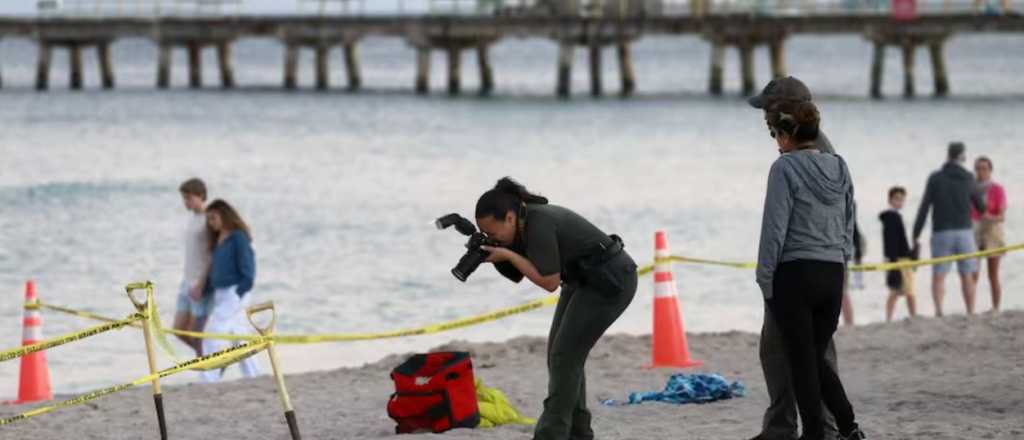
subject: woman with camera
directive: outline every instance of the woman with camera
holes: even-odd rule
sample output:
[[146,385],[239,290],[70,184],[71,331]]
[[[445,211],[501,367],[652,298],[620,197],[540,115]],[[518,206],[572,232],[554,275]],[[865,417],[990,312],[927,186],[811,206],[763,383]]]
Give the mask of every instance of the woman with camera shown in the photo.
[[487,261],[494,263],[500,273],[517,283],[524,277],[551,293],[562,287],[549,335],[547,360],[549,375],[548,395],[534,434],[534,440],[578,440],[593,439],[590,413],[587,408],[584,366],[590,351],[602,335],[625,310],[633,299],[637,285],[636,264],[624,250],[621,238],[607,235],[583,217],[564,207],[549,204],[546,198],[532,194],[520,184],[506,177],[479,198],[474,214],[480,229],[494,246],[481,246],[489,254]]
[[837,328],[843,297],[846,264],[854,255],[855,225],[854,188],[846,163],[837,155],[819,152],[815,147],[821,117],[814,104],[804,101],[784,101],[767,110],[768,127],[781,155],[773,164],[769,173],[758,256],[757,279],[768,309],[781,329],[791,369],[791,378],[803,429],[801,440],[821,440],[825,438],[822,402],[834,416],[841,440],[857,440],[865,438],[855,421],[854,412],[837,372],[826,363],[825,352]]

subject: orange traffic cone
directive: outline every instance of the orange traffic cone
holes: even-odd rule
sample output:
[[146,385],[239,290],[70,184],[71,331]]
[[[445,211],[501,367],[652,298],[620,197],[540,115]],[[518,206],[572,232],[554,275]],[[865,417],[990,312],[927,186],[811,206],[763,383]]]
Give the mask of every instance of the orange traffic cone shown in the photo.
[[676,286],[672,271],[672,263],[667,260],[670,254],[666,233],[662,231],[657,231],[655,237],[655,250],[656,262],[654,272],[654,286],[655,290],[652,345],[653,347],[651,368],[696,367],[702,363],[690,358],[683,322],[680,315]]
[[[44,350],[26,355],[21,358],[19,391],[17,400],[13,403],[21,404],[53,399],[48,367]],[[25,307],[23,322],[23,347],[42,341],[42,320],[39,310],[29,306],[37,304],[37,300],[34,282],[29,280],[26,284],[25,299]]]

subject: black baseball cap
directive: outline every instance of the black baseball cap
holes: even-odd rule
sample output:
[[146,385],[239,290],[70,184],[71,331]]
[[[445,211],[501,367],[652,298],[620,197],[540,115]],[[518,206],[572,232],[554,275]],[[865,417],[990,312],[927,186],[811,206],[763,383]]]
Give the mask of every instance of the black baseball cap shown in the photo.
[[752,97],[748,99],[748,103],[754,108],[763,109],[770,106],[776,102],[782,100],[807,101],[812,101],[812,96],[810,91],[804,83],[795,77],[789,76],[786,77],[774,79],[767,84],[760,94]]

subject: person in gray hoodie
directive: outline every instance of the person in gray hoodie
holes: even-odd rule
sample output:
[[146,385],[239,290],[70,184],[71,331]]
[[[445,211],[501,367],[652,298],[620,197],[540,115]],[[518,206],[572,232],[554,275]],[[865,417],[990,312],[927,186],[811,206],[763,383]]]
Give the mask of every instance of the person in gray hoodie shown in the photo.
[[838,374],[826,361],[825,353],[838,326],[847,263],[853,256],[855,208],[853,182],[846,164],[838,155],[820,152],[815,146],[820,120],[818,109],[810,102],[789,101],[780,103],[771,109],[768,120],[771,135],[776,141],[781,155],[774,163],[769,174],[760,241],[756,279],[768,308],[781,329],[791,369],[791,378],[803,429],[801,440],[821,440],[825,438],[825,423],[822,402],[834,416],[841,440],[864,439]]
[[[973,174],[963,167],[962,163],[966,160],[964,143],[960,142],[953,142],[948,145],[947,161],[940,170],[936,171],[929,176],[924,194],[914,223],[913,236],[915,246],[919,248],[919,239],[930,211],[932,211],[932,222],[931,251],[933,258],[975,252],[977,248],[974,235],[970,209],[972,204],[980,212],[985,212],[986,204],[983,192],[975,180]],[[957,261],[966,312],[973,315],[976,289],[975,273],[979,270],[977,258]],[[932,291],[936,316],[942,316],[945,291],[945,278],[951,268],[952,262],[933,264]]]
[[[793,440],[797,438],[798,428],[798,417],[795,398],[791,378],[791,371],[780,327],[765,304],[762,327],[759,342],[759,356],[769,397],[769,404],[764,413],[760,433],[750,440]],[[791,76],[774,79],[768,83],[760,94],[749,99],[748,103],[753,107],[764,111],[765,120],[769,127],[774,107],[783,102],[813,102],[812,95],[808,87],[797,78]],[[823,131],[819,129],[814,147],[823,153],[835,154],[835,150]],[[834,418],[824,407],[826,439],[835,439],[837,435]],[[834,344],[830,342],[825,353],[826,359],[831,369],[838,372]]]

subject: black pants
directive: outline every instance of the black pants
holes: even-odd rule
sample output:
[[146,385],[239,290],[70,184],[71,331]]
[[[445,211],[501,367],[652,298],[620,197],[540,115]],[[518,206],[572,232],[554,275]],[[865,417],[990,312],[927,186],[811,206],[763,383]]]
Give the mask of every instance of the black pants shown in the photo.
[[782,331],[791,368],[792,381],[803,428],[802,440],[820,440],[824,438],[824,424],[822,402],[834,416],[840,433],[848,433],[856,427],[853,410],[836,371],[827,364],[825,354],[832,337],[837,328],[842,302],[845,269],[844,264],[818,261],[798,260],[781,264],[775,272],[773,284],[773,297],[767,300],[768,307]]

